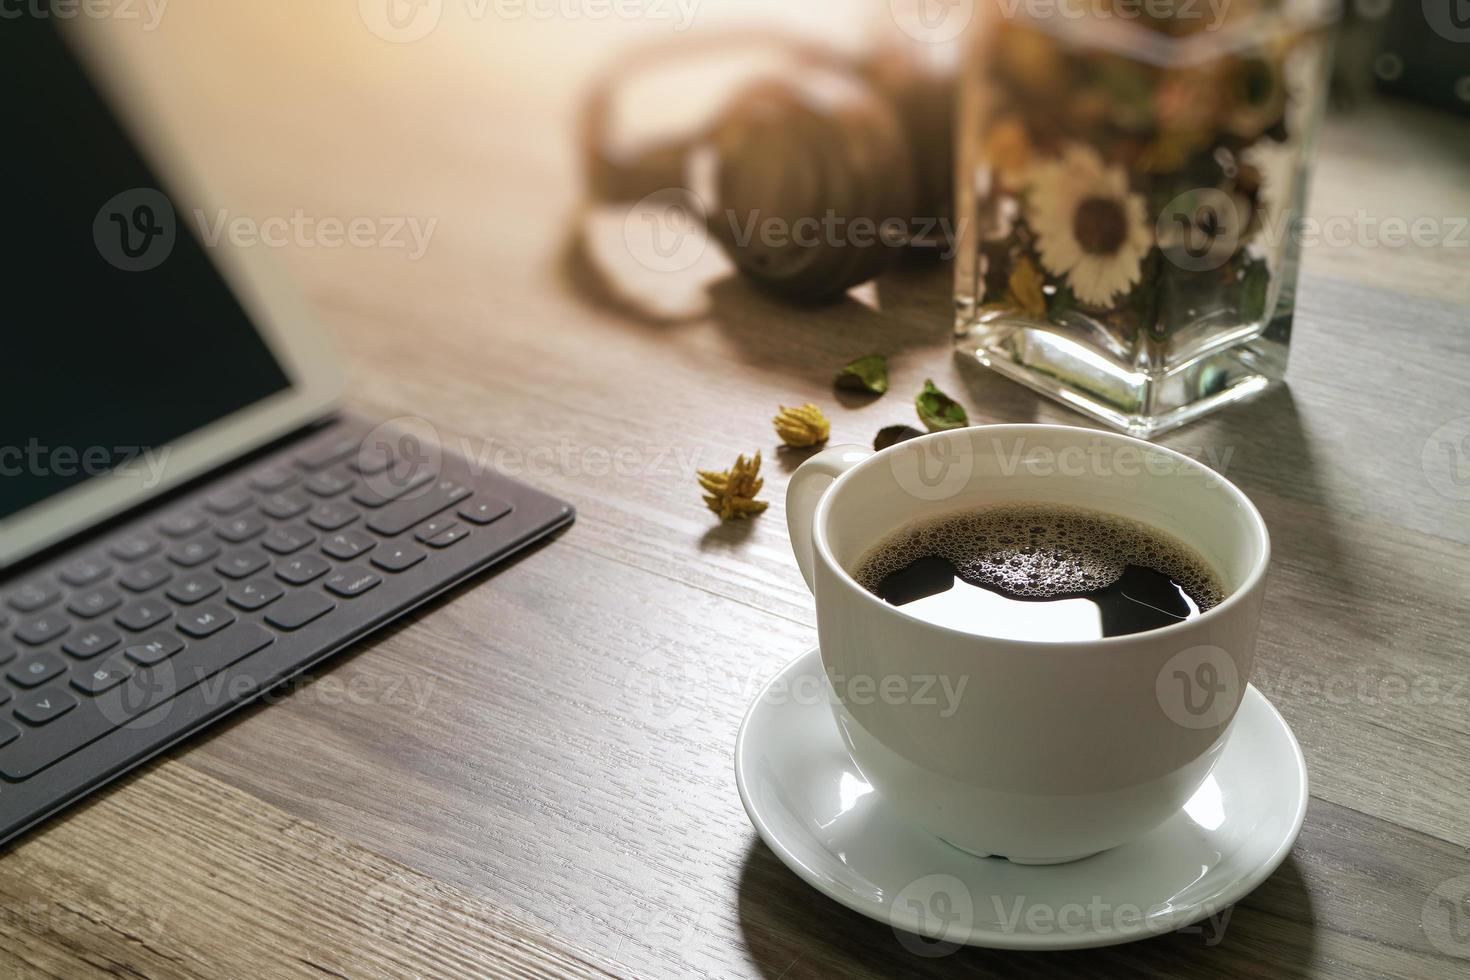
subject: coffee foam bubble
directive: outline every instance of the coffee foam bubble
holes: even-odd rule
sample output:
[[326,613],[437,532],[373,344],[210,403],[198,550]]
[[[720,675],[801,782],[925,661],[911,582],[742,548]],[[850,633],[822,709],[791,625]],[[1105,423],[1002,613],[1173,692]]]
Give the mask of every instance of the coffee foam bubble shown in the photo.
[[877,594],[882,579],[923,557],[937,555],[951,562],[964,579],[1022,596],[1040,598],[1088,592],[1106,587],[1121,578],[1126,565],[1139,565],[1164,573],[1177,582],[1203,612],[1222,601],[1225,592],[1208,565],[1194,550],[1171,535],[1136,521],[1082,508],[1060,505],[1007,504],[958,512],[911,523],[887,536],[864,555],[853,575],[861,585]]

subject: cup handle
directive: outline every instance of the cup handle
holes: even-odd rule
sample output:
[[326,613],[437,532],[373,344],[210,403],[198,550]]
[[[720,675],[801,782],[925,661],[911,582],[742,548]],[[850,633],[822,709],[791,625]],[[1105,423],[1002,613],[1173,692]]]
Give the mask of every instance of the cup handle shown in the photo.
[[800,570],[809,588],[814,590],[814,516],[818,503],[832,481],[873,454],[873,450],[857,445],[840,445],[828,448],[807,460],[793,473],[788,485],[785,504],[790,541]]

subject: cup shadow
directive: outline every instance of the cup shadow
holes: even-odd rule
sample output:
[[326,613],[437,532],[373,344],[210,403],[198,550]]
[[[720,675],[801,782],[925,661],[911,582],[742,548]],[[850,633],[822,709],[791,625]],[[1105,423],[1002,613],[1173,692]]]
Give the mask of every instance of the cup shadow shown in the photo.
[[754,839],[746,854],[737,890],[740,934],[746,956],[766,980],[839,976],[868,978],[905,977],[1242,976],[1307,977],[1319,963],[1311,900],[1297,860],[1291,856],[1253,893],[1212,919],[1161,936],[1103,948],[1050,952],[1029,952],[941,946],[894,929],[822,896],[784,866],[760,839]]

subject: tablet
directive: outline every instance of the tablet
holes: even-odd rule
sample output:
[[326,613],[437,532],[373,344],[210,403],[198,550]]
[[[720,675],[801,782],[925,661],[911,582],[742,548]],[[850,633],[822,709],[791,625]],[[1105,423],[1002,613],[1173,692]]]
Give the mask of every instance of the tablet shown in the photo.
[[207,242],[197,219],[230,205],[190,169],[188,140],[170,137],[141,103],[101,31],[90,25],[28,15],[8,20],[0,34],[0,81],[8,94],[0,115],[8,151],[0,157],[9,231],[0,250],[0,530],[0,569],[332,412],[343,391],[335,360],[303,301],[273,267],[265,246],[239,247],[223,235]]

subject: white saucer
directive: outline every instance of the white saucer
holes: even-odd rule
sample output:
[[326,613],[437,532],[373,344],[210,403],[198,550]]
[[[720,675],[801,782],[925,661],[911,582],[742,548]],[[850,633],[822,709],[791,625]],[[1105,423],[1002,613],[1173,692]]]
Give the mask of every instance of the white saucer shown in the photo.
[[1184,809],[1141,839],[1077,862],[1050,866],[1021,866],[1000,859],[974,857],[898,819],[868,784],[845,749],[829,706],[819,652],[815,647],[791,663],[761,691],[740,727],[735,758],[737,783],[744,806],[764,842],[800,877],[840,903],[912,935],[899,938],[1014,949],[1066,949],[1109,945],[1152,936],[1215,917],[1264,881],[1285,859],[1302,826],[1308,794],[1306,769],[1299,745],[1281,716],[1258,690],[1249,686],[1226,747],[1214,771]]

